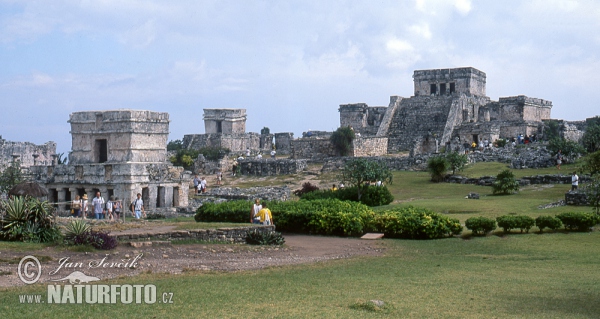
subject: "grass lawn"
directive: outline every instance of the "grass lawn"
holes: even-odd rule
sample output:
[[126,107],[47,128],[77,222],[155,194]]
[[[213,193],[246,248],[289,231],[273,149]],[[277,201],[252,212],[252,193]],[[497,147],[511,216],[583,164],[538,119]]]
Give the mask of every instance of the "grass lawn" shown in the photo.
[[[173,293],[173,304],[131,305],[116,304],[76,305],[20,304],[18,294],[40,294],[46,298],[46,285],[11,288],[0,288],[0,318],[89,318],[139,317],[144,318],[600,318],[600,272],[598,268],[600,252],[600,232],[582,233],[533,233],[513,234],[502,236],[472,237],[422,241],[384,239],[385,253],[382,257],[366,257],[234,273],[188,272],[178,275],[149,273],[137,277],[106,281],[101,284],[155,284],[160,301],[163,292]],[[464,220],[473,216],[495,217],[507,214],[523,214],[535,217],[545,214],[552,215],[568,211],[591,211],[590,207],[563,207],[539,210],[537,206],[562,200],[570,185],[534,185],[523,188],[518,194],[507,196],[493,196],[490,187],[441,183],[431,183],[429,173],[402,171],[394,173],[394,183],[388,186],[395,198],[394,203],[376,210],[398,206],[411,205],[428,208]],[[475,177],[496,174],[507,167],[503,163],[479,163],[468,168],[460,175]],[[0,249],[44,249],[42,244],[0,243]],[[201,225],[191,218],[159,222],[175,225],[180,229]],[[518,176],[558,173],[555,167],[541,170],[512,170]],[[362,305],[373,299],[385,301],[384,309],[369,310]],[[468,200],[464,198],[470,192],[480,193],[481,200]],[[573,169],[566,165],[561,172],[566,175]],[[276,184],[284,180],[272,179],[269,183]]]
[[[84,317],[107,318],[121,317],[162,318],[506,318],[594,318],[600,313],[600,288],[598,263],[600,232],[588,233],[569,233],[512,235],[503,237],[491,236],[466,240],[457,238],[425,241],[385,240],[386,253],[384,257],[362,258],[238,273],[213,273],[191,272],[180,275],[149,274],[138,277],[104,282],[110,284],[156,284],[159,300],[162,292],[172,292],[174,304],[132,305],[79,305],[19,304],[18,294],[41,294],[46,298],[46,286],[0,289],[0,317],[5,318],[79,318]],[[373,299],[382,300],[387,304],[383,310],[370,311],[355,307]]]

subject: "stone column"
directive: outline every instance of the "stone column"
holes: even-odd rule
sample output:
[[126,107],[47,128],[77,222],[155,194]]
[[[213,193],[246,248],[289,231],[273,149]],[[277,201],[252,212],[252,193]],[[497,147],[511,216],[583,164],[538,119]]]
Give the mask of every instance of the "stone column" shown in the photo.
[[64,188],[60,188],[58,189],[57,190],[58,196],[57,200],[58,204],[58,210],[57,208],[59,215],[67,210],[66,209],[66,202],[65,204],[66,198],[66,191]]
[[38,164],[37,160],[39,156],[39,154],[34,154],[32,155],[34,159],[34,166],[38,165]]

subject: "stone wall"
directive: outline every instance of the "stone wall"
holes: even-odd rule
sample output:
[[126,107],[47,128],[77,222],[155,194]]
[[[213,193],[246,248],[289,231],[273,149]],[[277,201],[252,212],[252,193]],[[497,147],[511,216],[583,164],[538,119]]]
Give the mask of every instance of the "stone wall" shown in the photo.
[[336,152],[333,146],[328,138],[301,138],[292,141],[291,144],[292,151],[290,155],[292,159],[324,159],[330,157],[336,156]]
[[355,132],[364,135],[376,135],[378,131],[386,112],[387,107],[370,107],[364,103],[357,103],[355,104],[350,104],[340,105],[338,110],[340,113],[340,127],[345,127],[349,126],[353,128]]
[[565,194],[565,202],[567,205],[580,206],[588,206],[589,204],[586,193],[581,193],[577,191],[570,191]]
[[373,156],[381,156],[387,154],[388,138],[386,137],[358,137],[353,140],[352,148],[351,152],[352,156],[358,157]]
[[166,148],[169,131],[169,113],[138,110],[111,110],[109,111],[89,111],[72,113],[68,122],[71,124],[72,148],[69,157],[69,164],[85,164],[109,162],[166,162]]
[[225,134],[244,134],[246,131],[245,122],[246,124],[246,109],[204,109],[203,117],[205,125],[205,134],[216,134],[220,133]]
[[133,234],[113,235],[120,241],[131,241],[129,240],[141,241],[139,247],[144,246],[144,241],[148,241],[152,239],[173,240],[178,240],[193,239],[205,241],[213,241],[239,243],[244,243],[247,236],[247,231],[256,230],[262,233],[266,232],[275,231],[275,225],[265,226],[259,225],[254,226],[229,228],[209,229],[179,230],[171,231]]
[[[245,153],[246,149],[249,149],[255,153],[261,150],[261,135],[257,133],[245,133],[243,134],[194,134],[184,135],[183,142],[183,148],[188,149],[194,149],[196,150],[207,147],[222,148],[226,148],[235,153]],[[269,150],[271,145],[268,145],[264,151]]]
[[[571,184],[571,175],[553,174],[526,176],[518,180],[521,185],[542,184]],[[495,176],[484,176],[476,178],[469,178],[458,175],[450,175],[445,181],[449,183],[470,184],[484,186],[491,186],[495,182],[496,178]],[[585,176],[580,176],[580,182],[585,183],[591,180],[589,176],[583,175]]]
[[[423,70],[415,70],[413,74],[414,84],[414,96],[422,95],[445,94],[457,93],[486,96],[486,73],[471,67],[464,68],[437,69]],[[431,91],[432,84],[435,88],[435,92]],[[445,86],[445,92],[442,91]]]
[[283,175],[296,174],[306,169],[307,164],[306,160],[300,159],[279,159],[264,158],[260,159],[246,159],[238,161],[242,175],[268,176]]
[[201,197],[211,198],[212,197],[220,198],[228,200],[245,200],[252,201],[257,198],[263,200],[274,201],[272,200],[283,201],[290,199],[291,191],[286,185],[281,187],[258,187],[242,188],[213,187],[209,187],[206,193],[202,193]]
[[280,133],[276,133],[274,134],[275,140],[275,147],[278,154],[290,154],[291,150],[291,142],[294,140],[293,133],[289,132],[284,132]]
[[41,145],[37,145],[29,142],[19,142],[7,141],[0,136],[0,167],[10,164],[13,160],[18,159],[21,163],[21,167],[26,168],[36,165],[51,165],[53,160],[52,155],[56,155],[56,143],[51,141]]

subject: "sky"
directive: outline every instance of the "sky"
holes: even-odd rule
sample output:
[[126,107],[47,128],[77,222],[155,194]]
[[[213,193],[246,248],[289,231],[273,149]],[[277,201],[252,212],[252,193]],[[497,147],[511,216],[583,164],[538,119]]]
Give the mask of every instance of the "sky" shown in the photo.
[[556,0],[509,1],[434,0],[392,1],[325,0],[306,1],[208,0],[170,1],[134,0],[24,1],[0,0],[0,135],[8,141],[56,142],[58,152],[69,152],[71,148],[69,113],[90,110],[135,109],[169,112],[171,121],[169,140],[183,139],[184,134],[204,134],[203,108],[246,108],[247,114],[246,131],[257,132],[268,126],[271,132],[293,132],[296,137],[309,130],[334,131],[339,125],[339,104],[366,103],[370,106],[387,106],[391,95],[413,96],[413,70],[464,67],[473,67],[487,73],[487,95],[494,100],[507,96],[523,95],[553,101],[552,119],[580,120],[600,114],[597,100],[600,78],[600,1]]

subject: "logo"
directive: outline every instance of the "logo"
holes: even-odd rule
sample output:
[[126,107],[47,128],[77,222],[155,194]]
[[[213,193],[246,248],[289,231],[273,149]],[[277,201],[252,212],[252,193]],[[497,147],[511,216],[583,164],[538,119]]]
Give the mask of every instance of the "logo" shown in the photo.
[[[19,263],[18,268],[18,275],[21,281],[27,284],[32,284],[36,283],[39,279],[41,275],[41,264],[38,259],[34,256],[29,255],[22,258]],[[30,269],[30,267],[33,268],[35,267],[35,269]],[[31,272],[30,270],[36,270]]]
[[69,275],[63,278],[59,279],[51,280],[54,281],[62,281],[67,280],[72,284],[76,284],[87,283],[100,280],[99,278],[87,275],[82,272],[78,271],[74,271],[76,272],[73,272]]

